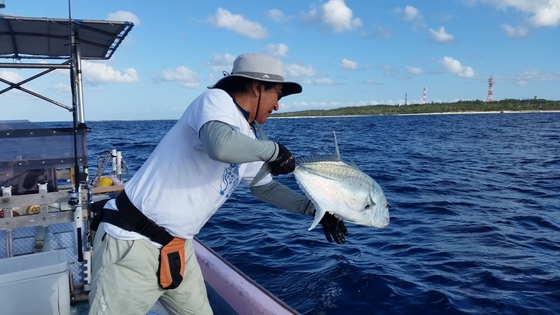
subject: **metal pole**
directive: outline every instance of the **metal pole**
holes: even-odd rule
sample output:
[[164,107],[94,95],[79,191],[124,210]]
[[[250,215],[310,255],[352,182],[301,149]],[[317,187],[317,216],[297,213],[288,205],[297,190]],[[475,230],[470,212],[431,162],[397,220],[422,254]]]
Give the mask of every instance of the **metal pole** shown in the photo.
[[79,42],[77,25],[69,18],[71,49],[71,69],[70,71],[72,95],[73,123],[74,155],[74,187],[71,193],[75,198],[77,194],[77,200],[73,201],[75,225],[77,237],[78,262],[83,262],[82,229],[83,224],[82,213],[81,188],[80,182],[81,178],[80,167],[78,163],[78,136],[79,126],[83,125],[84,119],[83,110],[80,98],[81,89],[80,87],[80,57],[78,40]]

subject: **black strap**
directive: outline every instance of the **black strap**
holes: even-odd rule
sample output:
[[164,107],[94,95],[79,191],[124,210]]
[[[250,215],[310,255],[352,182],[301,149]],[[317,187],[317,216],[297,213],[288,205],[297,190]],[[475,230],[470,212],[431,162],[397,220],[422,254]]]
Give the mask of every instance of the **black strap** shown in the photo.
[[[105,210],[103,216],[103,221],[114,224],[126,230],[137,232],[151,239],[151,240],[164,246],[168,244],[174,237],[165,230],[143,214],[143,213],[134,206],[124,191],[123,191],[116,197],[116,204],[119,211],[115,211]],[[115,220],[115,224],[111,221]]]
[[110,223],[123,229],[129,231],[133,231],[134,229],[122,216],[120,212],[115,210],[107,209],[103,209],[101,212],[100,216],[100,221]]

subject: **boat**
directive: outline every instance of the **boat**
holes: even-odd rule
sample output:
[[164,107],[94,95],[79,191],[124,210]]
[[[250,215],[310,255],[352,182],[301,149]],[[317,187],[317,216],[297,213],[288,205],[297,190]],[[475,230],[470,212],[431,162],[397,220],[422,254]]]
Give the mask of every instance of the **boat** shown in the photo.
[[[112,148],[107,151],[106,160],[98,164],[95,178],[90,178],[86,137],[89,130],[85,117],[81,64],[82,60],[109,60],[134,26],[132,22],[24,17],[0,15],[0,58],[12,61],[0,63],[0,69],[32,69],[39,73],[17,83],[0,77],[0,100],[3,93],[16,89],[66,110],[71,118],[71,127],[59,128],[46,128],[26,120],[0,121],[0,184],[1,188],[0,211],[0,302],[3,314],[84,314],[88,312],[87,299],[91,280],[92,234],[90,223],[90,205],[94,201],[110,197],[122,190],[122,153]],[[195,237],[195,252],[204,276],[211,305],[215,314],[299,314],[295,310],[265,289]],[[27,89],[24,84],[56,70],[69,71],[72,97],[68,105]],[[97,186],[93,184],[105,175],[118,179],[113,185]],[[161,305],[157,304],[148,314],[167,314]],[[114,164],[108,174],[104,174],[104,169],[110,163]],[[8,86],[2,89],[1,82]],[[8,103],[1,101],[3,107]]]

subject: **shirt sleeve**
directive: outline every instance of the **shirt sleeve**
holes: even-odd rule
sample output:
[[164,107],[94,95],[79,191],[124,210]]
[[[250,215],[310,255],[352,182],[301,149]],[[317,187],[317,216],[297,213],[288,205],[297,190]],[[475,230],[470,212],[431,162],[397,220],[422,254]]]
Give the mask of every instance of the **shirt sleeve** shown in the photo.
[[287,187],[276,181],[273,180],[266,184],[259,186],[253,186],[249,187],[252,193],[260,200],[295,213],[301,213],[313,216],[315,212],[315,208],[312,202],[305,196]]
[[267,161],[273,159],[278,153],[277,144],[271,141],[256,140],[236,130],[226,123],[219,121],[209,121],[202,126],[199,133],[199,137],[204,146],[209,157],[213,159],[226,163],[237,164],[260,161]]

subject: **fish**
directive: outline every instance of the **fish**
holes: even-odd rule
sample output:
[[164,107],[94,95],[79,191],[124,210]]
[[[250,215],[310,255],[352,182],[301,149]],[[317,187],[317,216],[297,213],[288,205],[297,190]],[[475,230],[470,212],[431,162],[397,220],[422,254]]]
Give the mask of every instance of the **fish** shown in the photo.
[[[386,227],[390,223],[389,205],[382,188],[373,178],[361,171],[355,163],[347,164],[341,160],[336,134],[334,134],[335,153],[331,156],[320,155],[296,158],[296,166],[293,173],[299,186],[315,207],[315,216],[309,231],[316,227],[327,212],[341,220],[364,226],[382,228]],[[250,185],[251,186],[257,183],[270,173],[270,166],[266,161],[254,178]],[[261,125],[255,122],[254,125],[263,140],[269,140]]]
[[296,167],[293,173],[298,184],[301,189],[314,205],[316,209],[315,216],[309,231],[316,227],[327,212],[344,221],[363,226],[382,228],[386,227],[390,222],[389,205],[383,190],[379,184],[371,177],[360,170],[354,162],[347,164],[341,160],[336,135],[334,132],[335,151],[333,155],[313,156],[296,158]]

